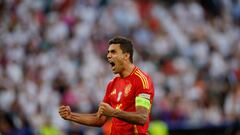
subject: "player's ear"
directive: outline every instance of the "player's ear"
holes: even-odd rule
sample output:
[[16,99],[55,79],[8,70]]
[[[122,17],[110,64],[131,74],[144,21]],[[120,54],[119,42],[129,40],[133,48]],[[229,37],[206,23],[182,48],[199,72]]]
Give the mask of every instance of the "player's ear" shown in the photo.
[[130,54],[128,53],[124,53],[124,59],[127,60],[125,61],[130,60]]

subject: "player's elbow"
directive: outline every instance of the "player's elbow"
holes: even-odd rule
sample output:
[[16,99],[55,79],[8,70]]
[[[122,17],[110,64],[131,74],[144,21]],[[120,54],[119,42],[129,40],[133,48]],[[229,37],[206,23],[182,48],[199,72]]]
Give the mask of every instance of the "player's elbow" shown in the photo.
[[94,123],[85,124],[88,126],[98,127],[102,127],[104,124],[104,122],[102,121],[98,121]]
[[105,123],[98,123],[94,126],[98,127],[102,127],[104,124]]
[[97,118],[97,120],[95,124],[96,127],[102,127],[105,123],[107,121],[107,117],[106,116],[102,116],[99,118]]

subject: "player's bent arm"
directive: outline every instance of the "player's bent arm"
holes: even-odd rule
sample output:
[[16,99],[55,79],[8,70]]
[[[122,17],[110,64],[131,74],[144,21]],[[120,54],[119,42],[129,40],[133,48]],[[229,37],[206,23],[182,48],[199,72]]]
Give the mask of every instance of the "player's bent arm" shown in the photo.
[[147,99],[139,96],[138,98],[137,96],[135,100],[136,112],[126,112],[119,110],[114,110],[113,113],[113,117],[116,117],[124,120],[131,123],[135,124],[144,125],[146,122],[148,118],[149,114],[149,112],[151,105],[150,101]]
[[89,126],[95,126],[99,127],[103,125],[106,122],[107,118],[106,116],[99,117],[99,112],[98,112],[94,114],[82,114],[71,112],[71,108],[69,106],[65,106],[63,105],[59,107],[59,113],[62,118],[66,120],[72,121],[77,123]]
[[91,114],[82,114],[71,112],[70,117],[68,120],[81,124],[85,125],[90,126],[100,127],[106,122],[107,118],[106,116],[97,117],[97,113]]
[[143,125],[147,122],[149,114],[149,112],[151,105],[150,101],[148,99],[141,97],[136,97],[135,101],[136,111],[134,112],[128,112],[118,109],[113,109],[109,104],[105,103],[104,102],[100,103],[99,111],[97,112],[103,116],[115,117],[123,120],[130,123],[139,125]]
[[112,115],[112,117],[115,117],[123,120],[130,123],[140,125],[144,125],[147,121],[149,113],[149,110],[146,108],[141,106],[137,106],[136,108],[136,112],[128,112],[117,109],[115,109]]

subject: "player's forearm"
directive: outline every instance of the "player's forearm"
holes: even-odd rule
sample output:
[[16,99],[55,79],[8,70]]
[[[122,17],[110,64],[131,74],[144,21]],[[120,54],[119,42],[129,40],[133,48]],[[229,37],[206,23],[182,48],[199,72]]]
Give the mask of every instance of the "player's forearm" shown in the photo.
[[120,110],[116,109],[116,111],[115,109],[112,115],[112,117],[115,117],[121,119],[130,123],[140,125],[144,125],[146,122],[148,118],[148,115],[143,113],[137,112],[127,112]]
[[83,114],[75,113],[71,113],[71,116],[69,120],[77,123],[89,126],[101,127],[105,122],[106,120],[106,118],[107,117],[103,116],[99,118],[98,119],[97,114]]

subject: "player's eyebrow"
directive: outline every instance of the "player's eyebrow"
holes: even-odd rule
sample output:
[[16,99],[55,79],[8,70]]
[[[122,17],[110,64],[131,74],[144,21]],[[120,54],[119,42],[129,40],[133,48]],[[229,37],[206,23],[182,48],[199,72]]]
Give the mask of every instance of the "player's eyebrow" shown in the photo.
[[112,52],[110,53],[115,53],[117,51],[114,49],[110,49],[106,52],[108,53]]

